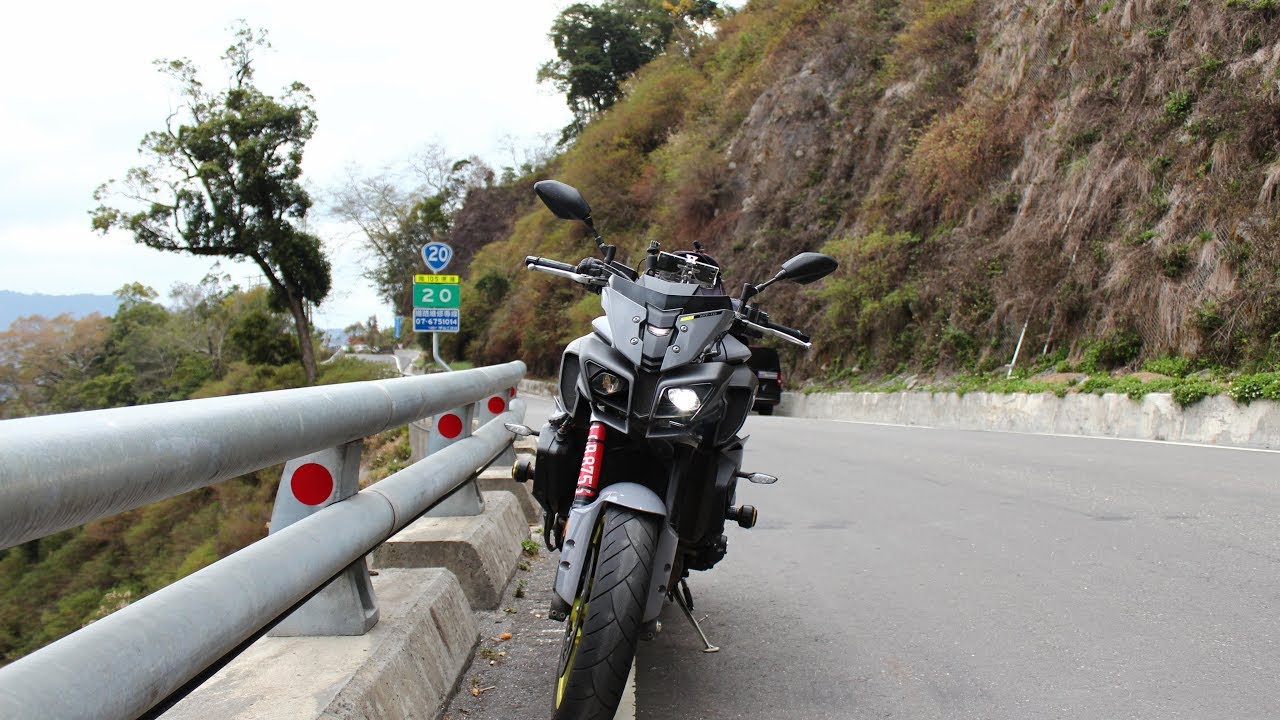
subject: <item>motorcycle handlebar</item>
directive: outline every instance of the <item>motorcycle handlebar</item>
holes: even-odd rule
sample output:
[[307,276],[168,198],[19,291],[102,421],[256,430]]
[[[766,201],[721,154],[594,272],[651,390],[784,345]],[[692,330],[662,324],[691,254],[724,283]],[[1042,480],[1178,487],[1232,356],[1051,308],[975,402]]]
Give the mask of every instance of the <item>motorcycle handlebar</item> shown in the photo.
[[765,326],[796,338],[797,339],[807,343],[811,341],[810,336],[803,332],[783,325],[764,320],[761,324]]
[[545,258],[534,256],[526,256],[525,261],[526,266],[534,266],[545,267],[568,272],[577,272],[576,266]]

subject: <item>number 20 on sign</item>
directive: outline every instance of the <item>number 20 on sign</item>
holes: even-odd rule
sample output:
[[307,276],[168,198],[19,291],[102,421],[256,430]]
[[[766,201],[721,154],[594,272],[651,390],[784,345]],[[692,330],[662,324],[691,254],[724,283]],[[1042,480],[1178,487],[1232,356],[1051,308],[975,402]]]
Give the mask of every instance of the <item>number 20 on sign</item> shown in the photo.
[[414,307],[425,308],[460,308],[460,295],[458,283],[458,276],[432,275],[417,275],[414,281]]

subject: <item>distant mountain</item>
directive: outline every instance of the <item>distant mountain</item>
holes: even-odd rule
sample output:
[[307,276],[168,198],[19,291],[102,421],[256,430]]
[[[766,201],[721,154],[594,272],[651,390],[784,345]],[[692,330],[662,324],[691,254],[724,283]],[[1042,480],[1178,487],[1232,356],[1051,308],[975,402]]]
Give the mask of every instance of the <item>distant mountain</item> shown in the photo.
[[0,290],[0,329],[8,328],[13,321],[22,316],[37,315],[52,317],[65,313],[80,317],[96,312],[106,316],[114,315],[120,301],[115,296],[86,294],[66,295],[28,294],[4,290]]

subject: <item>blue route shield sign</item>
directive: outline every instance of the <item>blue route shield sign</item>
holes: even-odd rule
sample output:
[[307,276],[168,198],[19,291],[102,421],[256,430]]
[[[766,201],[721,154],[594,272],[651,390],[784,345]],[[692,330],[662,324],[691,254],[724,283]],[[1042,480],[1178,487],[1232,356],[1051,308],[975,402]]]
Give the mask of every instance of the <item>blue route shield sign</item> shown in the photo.
[[453,252],[450,246],[444,243],[437,242],[433,242],[423,246],[422,250],[422,254],[424,261],[429,269],[434,273],[439,273],[448,265],[452,258]]

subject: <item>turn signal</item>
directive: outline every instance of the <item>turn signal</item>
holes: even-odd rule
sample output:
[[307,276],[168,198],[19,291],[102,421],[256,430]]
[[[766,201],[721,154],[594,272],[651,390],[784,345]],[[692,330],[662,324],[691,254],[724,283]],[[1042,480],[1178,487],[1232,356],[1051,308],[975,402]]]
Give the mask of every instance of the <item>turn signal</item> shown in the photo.
[[754,506],[745,504],[737,507],[730,507],[726,513],[726,519],[735,520],[743,529],[749,529],[755,526],[758,516],[757,510]]
[[512,467],[512,476],[513,480],[523,483],[527,482],[534,477],[534,461],[526,457],[521,457]]

